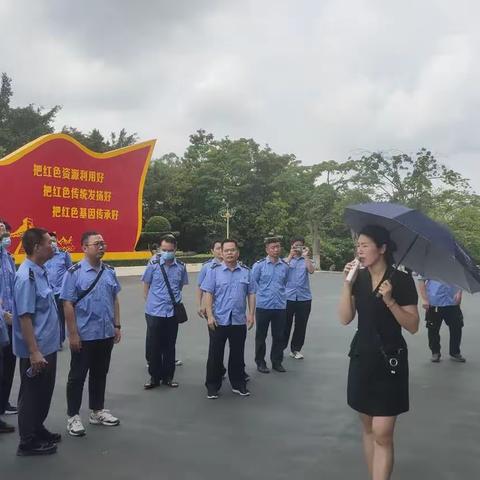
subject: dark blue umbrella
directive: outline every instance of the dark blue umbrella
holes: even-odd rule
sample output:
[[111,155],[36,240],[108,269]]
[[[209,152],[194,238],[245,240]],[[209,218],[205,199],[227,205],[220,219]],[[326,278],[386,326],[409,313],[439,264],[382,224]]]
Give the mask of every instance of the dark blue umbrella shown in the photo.
[[366,225],[377,225],[385,227],[390,233],[391,238],[398,248],[394,254],[395,261],[413,270],[428,279],[434,279],[457,286],[471,293],[480,291],[480,270],[471,256],[456,240],[448,228],[434,221],[419,211],[398,204],[383,202],[375,202],[350,206],[345,209],[344,218],[346,223],[353,231],[359,233]]

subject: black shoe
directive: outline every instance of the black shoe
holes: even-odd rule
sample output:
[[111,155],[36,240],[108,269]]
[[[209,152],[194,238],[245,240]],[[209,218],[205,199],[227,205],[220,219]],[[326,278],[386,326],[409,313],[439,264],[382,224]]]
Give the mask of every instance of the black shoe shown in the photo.
[[15,432],[15,427],[11,425],[8,424],[2,420],[0,420],[0,434],[5,433],[11,433]]
[[283,372],[287,372],[286,371],[282,364],[275,364],[277,365],[272,365],[272,369],[278,372],[285,373]]
[[450,355],[452,361],[458,362],[461,363],[465,363],[466,361],[465,357],[464,357],[459,353],[460,354],[456,354]]
[[257,366],[257,370],[261,373],[267,374],[271,372],[270,371],[267,367],[266,364],[261,364]]
[[21,444],[18,446],[17,453],[18,456],[31,456],[48,455],[53,454],[57,452],[57,445],[53,443],[42,443],[37,441],[35,442],[31,442],[27,444]]
[[18,410],[17,407],[13,406],[9,403],[8,403],[5,409],[4,414],[7,415],[13,415],[18,414]]
[[207,399],[218,399],[219,395],[218,391],[214,390],[208,390],[207,397]]
[[36,437],[38,441],[46,443],[53,443],[57,444],[57,443],[61,442],[62,439],[61,434],[57,433],[53,433],[49,431],[44,427],[38,432],[37,431]]
[[167,386],[171,388],[178,388],[179,386],[179,384],[178,383],[171,380],[167,380],[169,381],[163,381],[162,384],[163,385]]
[[241,386],[243,387],[236,388],[232,388],[232,392],[241,396],[248,396],[251,394],[245,386]]
[[439,353],[432,353],[431,360],[431,362],[435,363],[439,363],[440,362],[441,354]]
[[150,379],[145,382],[144,387],[145,390],[152,389],[159,386],[161,382],[154,380],[152,376]]

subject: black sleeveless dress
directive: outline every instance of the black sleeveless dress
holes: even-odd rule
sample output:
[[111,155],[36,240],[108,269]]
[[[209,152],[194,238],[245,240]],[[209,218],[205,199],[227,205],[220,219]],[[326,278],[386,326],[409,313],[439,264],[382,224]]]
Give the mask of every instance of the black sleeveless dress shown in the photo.
[[[368,269],[361,269],[352,288],[358,318],[358,329],[352,341],[349,354],[350,362],[348,377],[347,400],[349,406],[359,412],[372,416],[395,416],[409,410],[409,387],[408,352],[406,343],[402,335],[401,327],[381,298],[377,298],[372,291],[371,277]],[[400,271],[395,271],[391,279],[392,287],[392,297],[400,306],[417,305],[418,301],[418,296],[414,281],[410,275]],[[377,331],[380,335],[382,345],[387,352],[401,349],[400,365],[395,376],[388,371],[384,356],[381,352],[380,341]],[[383,278],[388,278],[393,269],[389,268]]]

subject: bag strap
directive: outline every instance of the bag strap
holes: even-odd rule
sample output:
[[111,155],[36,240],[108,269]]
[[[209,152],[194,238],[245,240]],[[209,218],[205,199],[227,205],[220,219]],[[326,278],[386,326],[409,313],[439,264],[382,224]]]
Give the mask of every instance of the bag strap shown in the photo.
[[174,297],[172,289],[163,264],[161,265],[159,262],[159,266],[163,275],[164,280],[169,294],[173,305],[176,305],[175,297]]
[[[382,278],[372,293],[376,298],[383,298],[378,296],[378,291],[382,283],[386,280],[391,280],[391,279],[397,270],[395,269],[391,272],[389,271],[391,267],[387,267],[384,274]],[[379,326],[377,321],[375,315],[373,315],[373,322],[375,329],[375,331],[381,352],[385,355],[385,350],[383,341],[380,332]]]
[[77,299],[73,304],[74,306],[89,294],[94,288],[97,284],[105,269],[105,266],[102,262],[102,266],[99,272],[94,280],[87,289],[81,292]]

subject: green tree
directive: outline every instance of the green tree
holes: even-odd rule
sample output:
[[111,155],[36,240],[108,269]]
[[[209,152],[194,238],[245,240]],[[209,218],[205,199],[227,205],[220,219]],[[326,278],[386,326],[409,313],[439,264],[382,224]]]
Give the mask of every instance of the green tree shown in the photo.
[[147,222],[144,229],[145,232],[166,232],[171,231],[171,227],[170,223],[166,217],[160,216],[152,216]]

